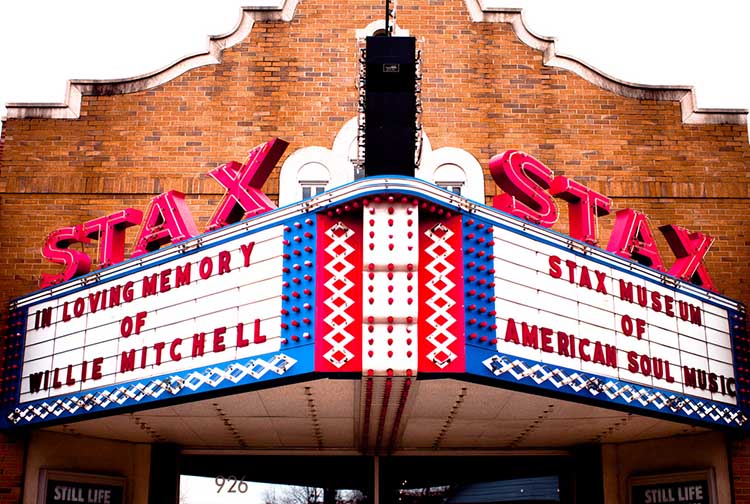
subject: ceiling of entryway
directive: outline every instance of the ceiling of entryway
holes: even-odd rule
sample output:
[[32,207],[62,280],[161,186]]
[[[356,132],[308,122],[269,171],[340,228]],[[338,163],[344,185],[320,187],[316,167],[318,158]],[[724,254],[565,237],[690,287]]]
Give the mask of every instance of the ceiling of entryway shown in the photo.
[[701,432],[707,429],[654,418],[452,379],[416,380],[375,378],[371,380],[322,379],[114,416],[49,427],[54,431],[135,442],[170,442],[189,448],[231,448],[255,450],[282,450],[317,449],[391,453],[419,451],[563,448],[586,443],[617,443]]

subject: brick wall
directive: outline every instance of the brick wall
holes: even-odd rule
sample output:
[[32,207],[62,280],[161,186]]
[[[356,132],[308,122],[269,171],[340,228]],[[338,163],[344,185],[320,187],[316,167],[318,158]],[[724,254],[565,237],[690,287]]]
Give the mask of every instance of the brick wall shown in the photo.
[[0,503],[10,503],[19,504],[21,501],[24,466],[24,456],[25,444],[24,439],[16,436],[11,437],[0,433]]
[[[57,270],[42,260],[38,250],[49,232],[131,206],[144,210],[150,198],[171,188],[184,192],[201,231],[223,192],[206,172],[231,159],[242,160],[249,148],[276,135],[291,143],[286,155],[301,147],[316,145],[330,147],[339,128],[356,113],[356,50],[354,32],[382,16],[382,5],[367,1],[330,2],[306,0],[299,4],[292,22],[257,22],[245,41],[223,52],[223,63],[194,69],[152,90],[122,95],[84,97],[79,120],[9,119],[5,125],[5,142],[0,161],[0,303],[35,289],[40,274]],[[542,54],[519,41],[508,23],[472,23],[462,0],[416,0],[398,7],[398,25],[423,41],[423,124],[434,148],[453,146],[468,150],[486,169],[488,158],[509,148],[524,149],[555,170],[613,198],[615,209],[631,207],[649,215],[654,226],[673,223],[717,238],[706,263],[720,292],[747,302],[750,271],[750,238],[745,216],[750,198],[750,150],[746,125],[683,125],[678,102],[630,99],[605,91],[569,71],[542,66]],[[269,179],[264,190],[272,197],[278,194],[278,170]],[[611,216],[600,219],[601,234],[606,240],[615,219]],[[490,176],[485,174],[488,203],[498,191]],[[658,242],[668,266],[673,259],[664,240]],[[565,211],[555,229],[567,232]],[[135,231],[130,230],[127,250],[131,249]],[[95,257],[95,243],[86,249]]]
[[[2,199],[0,274],[0,301],[33,290],[40,273],[56,270],[42,261],[38,250],[47,234],[58,227],[75,224],[129,204],[143,210],[152,196],[169,189],[183,190],[200,225],[206,222],[222,190],[206,173],[221,162],[244,158],[247,149],[276,135],[290,142],[288,153],[309,145],[330,146],[337,131],[356,112],[356,55],[354,31],[381,16],[381,7],[359,0],[335,4],[315,0],[299,4],[293,22],[257,22],[244,42],[224,51],[222,64],[197,68],[153,90],[123,95],[83,97],[80,120],[8,119],[0,191]],[[522,148],[557,171],[612,197],[616,208],[631,206],[648,214],[655,225],[674,223],[714,235],[718,240],[708,256],[708,265],[721,292],[747,301],[748,237],[741,214],[747,205],[749,147],[745,125],[683,125],[678,103],[630,99],[603,90],[566,70],[542,67],[542,54],[519,41],[507,23],[472,23],[461,0],[416,1],[398,8],[398,24],[423,41],[423,123],[434,147],[455,146],[469,150],[485,167],[489,157],[509,148]],[[265,190],[272,196],[278,193],[278,173],[271,176]],[[601,218],[602,236],[608,237],[614,218]],[[488,202],[498,189],[487,175]],[[672,263],[669,248],[661,241],[666,263]],[[567,226],[564,217],[555,228],[565,233]]]
[[5,136],[4,121],[0,120],[0,174],[2,174],[3,166],[3,155],[5,140]]
[[733,479],[734,504],[746,504],[750,503],[750,439],[744,438],[731,441],[730,446]]
[[[25,444],[20,438],[0,433],[0,503],[12,503],[17,504],[21,502],[24,465]],[[6,299],[3,299],[3,303],[0,307],[0,369],[5,369],[5,331],[3,327],[7,320],[7,312],[5,304]],[[6,175],[3,166],[3,155],[5,139],[5,129],[0,121],[0,179]],[[0,208],[4,214],[4,205],[0,205]],[[0,383],[0,389],[4,385]]]

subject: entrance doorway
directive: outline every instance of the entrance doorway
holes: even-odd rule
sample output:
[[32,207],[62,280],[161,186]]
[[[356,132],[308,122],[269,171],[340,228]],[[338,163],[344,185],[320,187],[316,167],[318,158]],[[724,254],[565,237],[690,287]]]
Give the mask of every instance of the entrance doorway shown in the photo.
[[589,502],[588,497],[601,495],[601,471],[590,473],[580,455],[572,453],[557,455],[486,456],[429,455],[409,456],[346,456],[320,455],[298,456],[256,455],[188,455],[181,457],[181,504],[196,504],[206,502],[192,497],[190,479],[199,476],[213,494],[215,503],[278,504],[539,504]]
[[565,457],[512,457],[418,456],[381,459],[380,495],[382,502],[406,504],[461,504],[526,503],[541,504],[573,502],[570,482],[572,475],[566,467]]
[[[374,504],[374,461],[373,457],[337,456],[212,456],[189,456],[181,459],[180,502],[184,504],[203,503],[205,498],[194,498],[196,490],[186,490],[189,476],[203,476],[200,492],[208,489],[214,503],[274,504]],[[197,490],[199,485],[189,485]]]

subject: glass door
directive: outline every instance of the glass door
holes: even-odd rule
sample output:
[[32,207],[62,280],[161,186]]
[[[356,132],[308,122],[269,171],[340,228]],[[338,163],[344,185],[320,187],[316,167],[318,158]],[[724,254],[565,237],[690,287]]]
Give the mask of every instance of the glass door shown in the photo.
[[485,457],[425,456],[421,457],[396,457],[380,459],[380,502],[398,504],[512,504],[517,503],[534,504],[573,503],[570,485],[570,472],[565,463],[566,457]]
[[373,504],[373,459],[369,457],[329,456],[262,456],[232,455],[202,455],[182,457],[179,504]]

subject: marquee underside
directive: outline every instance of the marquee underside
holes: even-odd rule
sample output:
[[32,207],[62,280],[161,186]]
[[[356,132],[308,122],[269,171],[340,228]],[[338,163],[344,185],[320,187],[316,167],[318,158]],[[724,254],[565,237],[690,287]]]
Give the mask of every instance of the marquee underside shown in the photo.
[[50,427],[52,431],[133,442],[169,442],[188,448],[251,450],[325,450],[362,453],[452,452],[466,450],[507,450],[562,449],[585,443],[618,443],[705,432],[706,428],[453,379],[415,380],[404,393],[405,380],[392,380],[387,400],[385,379],[374,381],[368,401],[367,380],[335,379],[317,379],[309,381],[187,403]]

